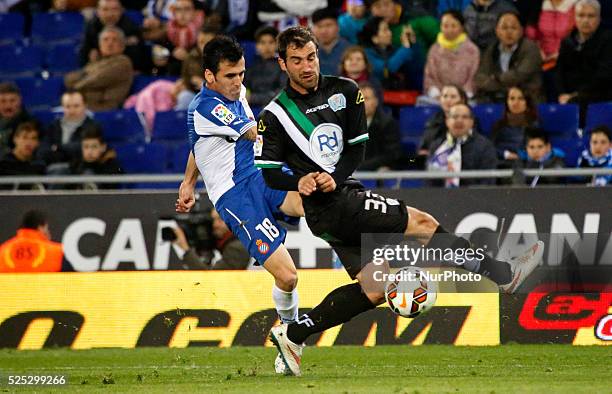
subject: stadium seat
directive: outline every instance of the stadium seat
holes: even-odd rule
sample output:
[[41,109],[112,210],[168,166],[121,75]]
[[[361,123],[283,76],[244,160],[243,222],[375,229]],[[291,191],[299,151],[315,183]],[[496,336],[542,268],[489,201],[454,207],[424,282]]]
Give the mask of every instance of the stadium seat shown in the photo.
[[33,110],[29,112],[43,127],[45,129],[56,119],[62,117],[63,113],[54,111],[46,110]]
[[184,173],[187,162],[188,156],[191,148],[189,143],[180,143],[178,144],[175,143],[171,144],[165,144],[168,149],[167,171],[171,173]]
[[440,110],[440,107],[430,106],[425,106],[423,107],[404,107],[400,109],[399,117],[400,129],[401,133],[411,136],[422,136],[426,122],[432,116]]
[[124,14],[135,24],[139,27],[142,27],[144,19],[144,16],[142,12],[138,10],[124,10]]
[[256,53],[255,42],[253,41],[243,41],[240,43],[243,49],[244,53],[245,63],[247,68],[251,66],[254,62],[256,57]]
[[43,53],[41,48],[34,46],[5,46],[0,48],[0,74],[3,79],[34,76],[42,71]]
[[125,172],[129,174],[143,173],[158,174],[164,173],[166,169],[167,148],[163,144],[151,143],[147,144],[139,143],[127,144],[116,147],[117,156],[120,163]]
[[132,85],[130,91],[130,95],[138,93],[148,85],[153,82],[161,79],[166,80],[175,81],[179,78],[171,76],[158,77],[145,75],[138,75],[134,77]]
[[481,105],[476,105],[473,109],[474,114],[478,121],[480,125],[482,134],[488,136],[491,134],[492,128],[495,123],[503,116],[503,105],[499,104],[479,104]]
[[612,128],[612,102],[607,102],[603,103],[598,103],[590,104],[588,107],[586,119],[586,131],[589,132],[595,127],[602,125],[606,125]]
[[63,74],[75,70],[79,68],[78,53],[79,47],[72,44],[60,44],[49,47],[46,54],[46,60],[45,62],[47,71],[54,74]]
[[21,91],[24,104],[29,110],[35,110],[50,109],[53,107],[60,105],[60,100],[64,87],[63,78],[59,77],[52,77],[47,79],[37,78],[20,78],[15,80]]
[[16,13],[0,13],[0,43],[9,43],[14,42],[19,40],[23,37],[24,33],[24,18],[22,14]]
[[553,136],[551,139],[551,144],[554,148],[562,150],[565,156],[564,159],[566,167],[575,167],[577,163],[579,157],[582,151],[586,147],[587,143],[581,138],[576,135],[568,138],[561,138]]
[[156,112],[152,134],[152,139],[155,141],[163,140],[178,141],[187,141],[187,118],[186,111],[169,111],[165,112]]
[[107,142],[112,144],[119,143],[137,143],[144,142],[145,138],[145,133],[143,125],[139,116],[134,110],[114,110],[110,111],[96,112],[93,117],[102,124],[104,136]]
[[47,45],[51,43],[80,41],[84,28],[84,18],[79,12],[53,12],[51,13],[37,13],[33,15],[32,26],[32,38],[35,43]]
[[567,104],[563,105],[559,104],[540,104],[538,107],[538,115],[541,127],[552,137],[556,137],[571,138],[577,135],[577,133],[579,126],[579,112],[577,104]]

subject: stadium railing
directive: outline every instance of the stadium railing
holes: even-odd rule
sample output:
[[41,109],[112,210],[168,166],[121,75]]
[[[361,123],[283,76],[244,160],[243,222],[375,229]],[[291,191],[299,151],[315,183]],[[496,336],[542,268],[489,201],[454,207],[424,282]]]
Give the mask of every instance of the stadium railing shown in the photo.
[[[360,180],[366,180],[383,181],[387,180],[398,181],[394,188],[399,188],[401,180],[430,180],[450,178],[478,178],[485,179],[496,178],[501,179],[505,178],[518,179],[526,177],[582,177],[606,175],[612,175],[612,168],[565,168],[561,169],[515,169],[493,170],[466,170],[458,172],[439,171],[399,171],[377,172],[355,172],[354,177]],[[140,174],[138,175],[84,175],[38,176],[8,176],[0,177],[0,185],[29,185],[34,184],[61,185],[82,184],[86,183],[107,184],[175,183],[183,180],[183,174]]]

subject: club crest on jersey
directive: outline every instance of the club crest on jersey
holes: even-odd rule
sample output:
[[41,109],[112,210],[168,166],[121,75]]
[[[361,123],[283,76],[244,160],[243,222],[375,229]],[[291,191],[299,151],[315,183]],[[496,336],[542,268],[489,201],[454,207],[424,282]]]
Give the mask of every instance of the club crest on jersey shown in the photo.
[[314,159],[317,164],[325,166],[334,166],[338,161],[343,149],[343,136],[342,129],[337,125],[333,123],[322,123],[315,128],[310,136],[309,140],[311,157]]
[[346,108],[346,97],[341,93],[340,93],[332,95],[328,100],[328,103],[331,109],[335,112],[336,112],[342,109]]
[[270,249],[269,244],[265,242],[260,239],[259,238],[256,242],[257,247],[259,252],[264,255],[268,253]]
[[229,125],[235,119],[235,115],[224,105],[220,103],[216,106],[214,108],[211,112],[212,114],[222,122],[227,125]]

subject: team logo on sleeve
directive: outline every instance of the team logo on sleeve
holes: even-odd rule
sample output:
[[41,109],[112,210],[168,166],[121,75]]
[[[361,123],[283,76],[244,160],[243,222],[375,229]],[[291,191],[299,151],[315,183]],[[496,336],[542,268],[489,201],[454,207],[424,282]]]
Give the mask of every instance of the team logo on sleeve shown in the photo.
[[215,117],[225,124],[228,125],[233,122],[236,117],[235,116],[226,106],[220,103],[215,107],[214,108],[211,112]]
[[258,129],[257,127],[258,132],[263,133],[266,129],[266,127],[263,121],[263,119],[260,119],[258,123]]
[[356,104],[359,104],[364,102],[365,100],[363,94],[361,90],[359,90],[357,96],[356,100]]
[[335,112],[336,112],[344,108],[346,108],[346,97],[341,93],[340,93],[332,95],[328,100],[328,103],[331,109]]

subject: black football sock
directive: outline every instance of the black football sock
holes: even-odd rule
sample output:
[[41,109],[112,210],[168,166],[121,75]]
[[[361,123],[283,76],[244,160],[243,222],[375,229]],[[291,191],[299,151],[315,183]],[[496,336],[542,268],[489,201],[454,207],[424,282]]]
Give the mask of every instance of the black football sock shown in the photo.
[[301,344],[311,335],[346,322],[355,316],[359,314],[375,307],[363,292],[359,283],[354,283],[337,288],[325,297],[323,301],[308,313],[303,315],[294,323],[289,324],[287,332],[287,337],[293,342],[297,344]]
[[[469,271],[480,274],[489,278],[499,285],[508,284],[512,278],[512,273],[510,265],[506,262],[494,259],[484,253],[482,260],[476,260],[468,261],[462,265],[456,265]],[[474,249],[468,240],[450,233],[441,226],[438,226],[431,240],[426,248],[439,248],[443,250],[449,248],[452,250],[462,249],[463,254],[468,249]]]

